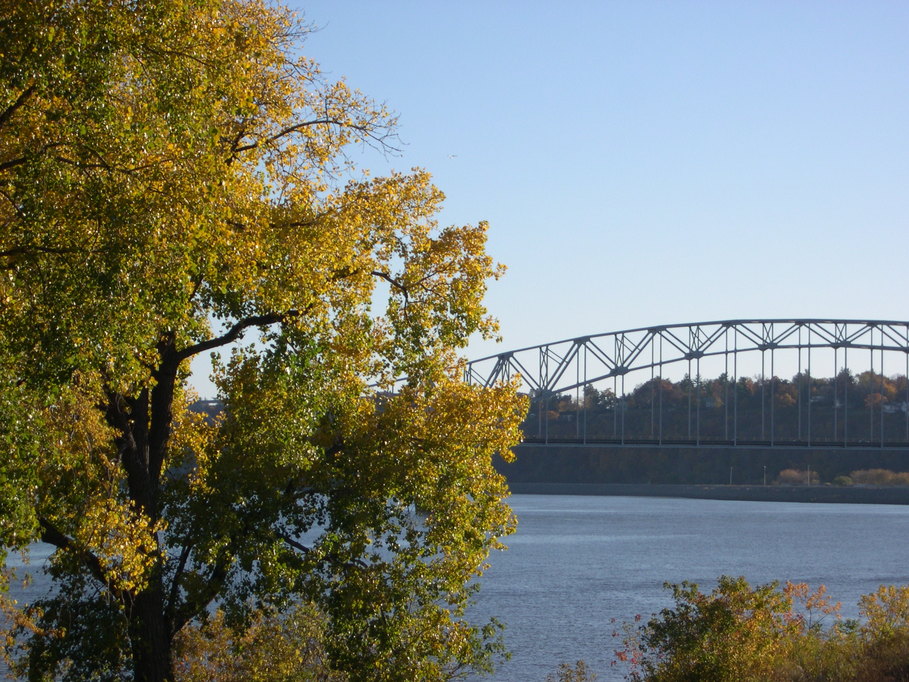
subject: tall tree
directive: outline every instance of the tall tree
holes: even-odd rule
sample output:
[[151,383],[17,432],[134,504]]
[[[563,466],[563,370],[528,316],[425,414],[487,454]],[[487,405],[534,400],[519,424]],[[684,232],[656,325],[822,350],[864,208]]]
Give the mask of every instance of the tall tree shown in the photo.
[[[500,270],[485,253],[485,225],[439,228],[433,219],[443,198],[423,170],[370,180],[344,152],[354,143],[384,147],[394,133],[394,117],[343,82],[327,82],[312,59],[296,56],[305,29],[290,12],[263,0],[0,0],[0,445],[0,544],[19,548],[38,538],[56,547],[50,567],[58,589],[20,620],[16,650],[35,677],[55,671],[69,679],[173,680],[175,635],[220,607],[232,624],[308,601],[324,615],[326,648],[333,665],[357,679],[438,679],[490,663],[492,630],[467,623],[464,609],[490,549],[514,527],[503,480],[490,465],[493,453],[509,454],[524,407],[512,385],[482,390],[458,382],[455,354],[471,334],[496,332],[481,303],[487,280]],[[213,375],[225,410],[213,421],[189,411],[188,364],[198,355],[221,350]]]

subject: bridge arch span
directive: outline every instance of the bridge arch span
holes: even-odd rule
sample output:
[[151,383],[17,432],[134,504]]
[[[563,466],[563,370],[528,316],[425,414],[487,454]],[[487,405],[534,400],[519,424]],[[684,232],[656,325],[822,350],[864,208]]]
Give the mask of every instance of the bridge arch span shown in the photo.
[[[766,445],[909,448],[909,322],[888,320],[816,319],[749,319],[660,325],[572,338],[506,352],[467,363],[465,381],[486,387],[518,375],[532,399],[532,409],[525,422],[525,442],[565,442],[631,444]],[[749,363],[738,361],[745,354],[759,355],[759,373],[744,372]],[[686,368],[685,377],[675,384],[665,374],[668,367],[670,375]],[[792,380],[777,377],[782,366],[790,368]],[[586,391],[606,385],[607,391]]]
[[792,350],[809,352],[816,349],[849,350],[858,349],[876,353],[898,353],[909,364],[909,321],[836,319],[752,319],[671,324],[595,334],[512,350],[469,362],[464,373],[467,383],[489,386],[519,374],[526,388],[534,392],[560,393],[611,378],[685,362],[697,362],[705,358],[737,356],[744,353]]

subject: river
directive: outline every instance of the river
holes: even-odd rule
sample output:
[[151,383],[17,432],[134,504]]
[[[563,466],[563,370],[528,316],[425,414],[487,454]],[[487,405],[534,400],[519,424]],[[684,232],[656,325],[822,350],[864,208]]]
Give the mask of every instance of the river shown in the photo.
[[719,575],[745,576],[752,584],[789,580],[827,586],[831,598],[841,601],[844,617],[857,617],[858,598],[884,584],[909,583],[909,506],[885,505],[778,503],[659,498],[546,495],[514,495],[510,502],[519,519],[518,531],[507,540],[510,549],[493,555],[473,612],[478,617],[494,615],[506,623],[505,638],[513,656],[491,679],[503,682],[543,681],[562,662],[585,660],[601,681],[623,679],[622,669],[610,665],[618,642],[612,635],[616,625],[609,620],[630,621],[639,613],[645,618],[672,603],[664,582],[694,581],[709,592]]
[[[672,602],[663,582],[694,581],[709,591],[720,574],[743,575],[754,584],[776,580],[825,584],[832,598],[842,600],[844,617],[856,617],[858,596],[874,591],[879,585],[909,583],[909,506],[725,501],[663,498],[555,495],[514,495],[509,500],[519,519],[518,531],[507,539],[509,550],[493,554],[472,614],[478,621],[494,615],[506,623],[505,639],[513,655],[491,678],[499,682],[541,682],[563,662],[585,660],[601,682],[622,679],[622,669],[610,665],[619,642],[611,635],[616,626],[610,620],[629,621],[639,614],[646,618]],[[50,548],[37,544],[32,551],[32,562],[39,565]],[[21,597],[29,599],[43,592],[40,580]]]

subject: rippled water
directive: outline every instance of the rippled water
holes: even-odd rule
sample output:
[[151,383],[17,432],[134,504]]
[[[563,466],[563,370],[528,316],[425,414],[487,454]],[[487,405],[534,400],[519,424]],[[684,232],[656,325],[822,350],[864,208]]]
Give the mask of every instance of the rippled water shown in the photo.
[[508,539],[509,551],[494,554],[474,611],[479,616],[495,615],[506,623],[506,640],[514,656],[492,678],[506,682],[541,681],[561,663],[584,659],[602,680],[623,679],[620,671],[610,665],[617,644],[610,618],[626,621],[641,613],[645,617],[672,603],[663,582],[693,581],[710,590],[720,574],[743,575],[753,583],[789,580],[827,586],[830,596],[843,602],[843,616],[856,617],[858,596],[874,591],[879,585],[909,583],[909,507],[884,505],[850,505],[747,502],[656,498],[514,495],[510,501],[519,518],[519,531]]
[[[519,518],[519,531],[508,539],[509,551],[494,553],[473,614],[479,621],[493,615],[506,622],[506,641],[514,655],[491,679],[503,682],[540,682],[561,663],[584,659],[603,681],[623,679],[620,670],[610,665],[617,644],[610,619],[629,621],[638,613],[646,617],[671,603],[663,582],[693,581],[710,590],[719,574],[743,575],[753,583],[789,580],[827,586],[831,596],[843,602],[843,616],[856,617],[858,596],[874,591],[879,585],[909,583],[909,506],[740,502],[682,499],[539,495],[514,495],[510,501]],[[32,561],[39,566],[49,547],[38,545],[32,549]],[[40,581],[22,596],[27,599],[44,591]]]

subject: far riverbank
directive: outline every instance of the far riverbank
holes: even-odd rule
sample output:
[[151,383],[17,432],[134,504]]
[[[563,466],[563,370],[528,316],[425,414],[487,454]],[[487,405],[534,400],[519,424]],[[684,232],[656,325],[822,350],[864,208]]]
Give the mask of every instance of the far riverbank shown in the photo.
[[513,494],[547,494],[686,498],[746,501],[865,504],[884,504],[909,505],[909,487],[859,486],[844,486],[714,485],[629,484],[570,483],[510,482],[509,486]]

